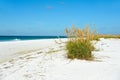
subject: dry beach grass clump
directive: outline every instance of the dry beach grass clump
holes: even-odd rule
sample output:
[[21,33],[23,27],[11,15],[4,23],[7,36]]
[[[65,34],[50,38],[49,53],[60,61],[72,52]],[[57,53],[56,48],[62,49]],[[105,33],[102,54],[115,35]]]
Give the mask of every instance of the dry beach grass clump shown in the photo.
[[78,59],[93,60],[92,50],[93,51],[95,49],[92,43],[91,44],[91,40],[97,39],[97,37],[95,35],[96,32],[94,31],[90,31],[89,27],[85,27],[84,29],[75,28],[77,27],[73,26],[72,27],[71,29],[66,29],[66,33],[69,40],[67,43],[66,47],[68,51],[67,55],[68,57],[68,58],[72,59],[77,58]]
[[73,25],[71,28],[71,29],[66,28],[66,34],[69,40],[67,43],[66,48],[68,52],[67,53],[67,57],[71,59],[77,58],[78,59],[93,60],[94,57],[93,56],[92,51],[95,50],[95,49],[92,43],[91,42],[92,40],[96,40],[99,41],[99,38],[106,38],[104,39],[109,38],[120,38],[120,35],[113,35],[99,34],[95,31],[90,29],[89,26],[85,27],[84,29],[80,29],[76,27]]

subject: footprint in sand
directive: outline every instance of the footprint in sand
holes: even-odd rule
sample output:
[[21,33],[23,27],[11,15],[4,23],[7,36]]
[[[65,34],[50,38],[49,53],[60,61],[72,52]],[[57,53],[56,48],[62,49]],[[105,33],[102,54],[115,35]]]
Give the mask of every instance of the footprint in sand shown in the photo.
[[36,53],[39,54],[44,53],[41,51],[39,52]]
[[8,69],[12,67],[14,65],[9,65],[11,66],[6,66],[2,68],[7,69]]
[[27,78],[31,78],[33,76],[29,74],[24,74],[23,77]]

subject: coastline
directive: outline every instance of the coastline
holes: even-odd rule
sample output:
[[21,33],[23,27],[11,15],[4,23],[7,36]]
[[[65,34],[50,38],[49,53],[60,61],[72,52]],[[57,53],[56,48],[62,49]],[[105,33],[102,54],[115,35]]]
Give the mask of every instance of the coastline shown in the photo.
[[53,39],[64,38],[68,38],[65,36],[0,36],[0,42],[13,41],[19,41],[23,40],[21,41],[26,40],[33,40],[46,39]]
[[[22,41],[8,42],[0,43],[1,47],[3,45],[1,52],[4,51],[6,51],[6,53],[17,51],[22,53],[21,55],[13,57],[13,58],[0,64],[0,80],[24,80],[81,80],[118,80],[120,79],[119,75],[120,71],[120,49],[119,51],[120,45],[120,39],[100,39],[95,45],[96,49],[98,49],[98,51],[94,51],[93,53],[95,57],[95,61],[78,60],[78,59],[71,60],[67,58],[66,54],[67,52],[65,49],[65,43],[63,43],[67,41],[67,39],[60,39],[62,40],[56,39],[52,39],[48,40],[49,39],[46,40]],[[24,50],[28,50],[29,53],[24,53]],[[35,51],[29,51],[30,50],[34,49],[35,50]],[[5,50],[9,50],[8,52]],[[36,51],[35,49],[39,49],[37,50]]]
[[[33,52],[40,50],[44,48],[47,48],[52,45],[55,45],[57,43],[54,41],[58,41],[59,43],[59,39],[39,39],[35,40],[23,40],[9,41],[0,42],[0,63],[9,59],[10,58],[18,56],[26,53]],[[67,39],[65,38],[64,39],[60,39],[64,41]]]

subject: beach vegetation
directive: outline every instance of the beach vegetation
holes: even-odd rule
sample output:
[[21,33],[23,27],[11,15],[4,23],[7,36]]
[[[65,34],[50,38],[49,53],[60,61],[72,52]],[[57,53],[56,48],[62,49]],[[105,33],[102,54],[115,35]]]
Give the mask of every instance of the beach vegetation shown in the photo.
[[104,39],[115,38],[120,38],[120,35],[119,34],[115,35],[111,34],[102,34],[98,36],[101,38],[106,38]]
[[74,26],[73,25],[71,29],[67,29],[66,27],[66,34],[68,38],[69,41],[67,42],[66,47],[66,48],[68,52],[67,53],[67,57],[71,59],[77,58],[78,59],[93,60],[94,57],[93,56],[92,51],[95,49],[92,43],[90,42],[95,39],[98,40],[98,36],[97,38],[95,35],[96,32],[89,29],[89,26],[85,27],[84,29],[80,29]]

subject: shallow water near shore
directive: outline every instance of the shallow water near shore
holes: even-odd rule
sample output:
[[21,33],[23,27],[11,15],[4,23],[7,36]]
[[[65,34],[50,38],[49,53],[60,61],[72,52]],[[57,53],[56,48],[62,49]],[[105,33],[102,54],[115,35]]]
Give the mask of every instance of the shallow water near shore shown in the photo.
[[12,41],[25,40],[31,40],[44,39],[51,39],[62,38],[66,38],[66,36],[0,36],[0,41]]

